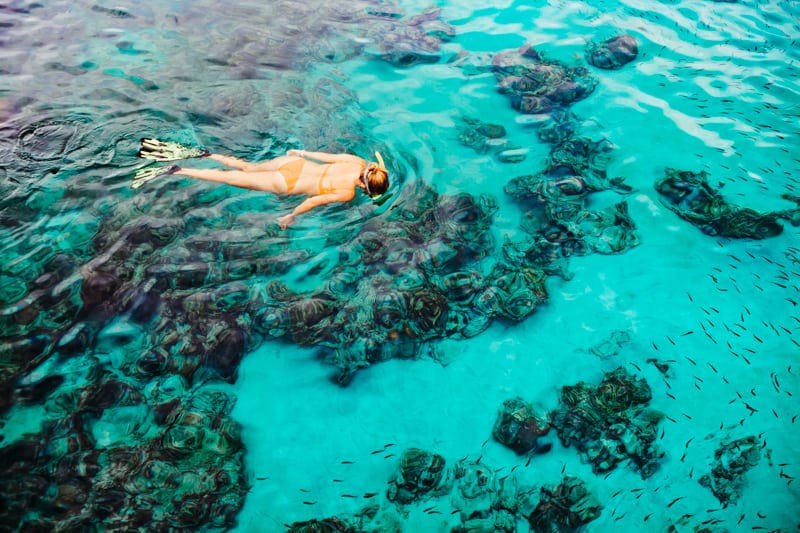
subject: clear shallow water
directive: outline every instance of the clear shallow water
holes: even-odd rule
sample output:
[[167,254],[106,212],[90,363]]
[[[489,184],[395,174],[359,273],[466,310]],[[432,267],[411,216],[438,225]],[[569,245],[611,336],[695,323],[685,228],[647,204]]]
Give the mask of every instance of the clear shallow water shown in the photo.
[[[281,530],[284,522],[355,514],[368,503],[380,504],[383,528],[398,521],[405,531],[446,531],[458,523],[449,495],[400,508],[384,498],[402,449],[414,446],[441,453],[451,466],[465,456],[515,473],[521,486],[558,484],[563,471],[584,480],[603,508],[586,530],[692,528],[714,519],[711,530],[794,529],[797,525],[796,462],[793,438],[797,376],[797,229],[786,223],[782,235],[760,241],[708,237],[664,207],[652,186],[667,167],[708,172],[730,202],[764,211],[790,208],[780,194],[797,190],[797,7],[789,2],[551,3],[539,7],[513,3],[491,8],[445,3],[441,15],[457,32],[433,63],[402,68],[374,57],[379,41],[357,7],[240,4],[223,10],[194,2],[119,6],[53,2],[46,5],[15,3],[3,7],[2,127],[3,286],[4,478],[24,487],[19,494],[46,494],[56,506],[27,504],[53,521],[102,504],[112,488],[130,495],[114,508],[143,509],[148,494],[165,499],[209,489],[208,476],[226,470],[227,520],[186,522],[175,503],[164,511],[173,525],[234,527],[241,531]],[[346,389],[333,384],[315,349],[258,337],[245,322],[236,326],[248,335],[244,348],[220,355],[219,345],[243,345],[219,332],[233,327],[201,305],[172,331],[161,319],[192,296],[238,281],[248,286],[236,295],[280,278],[294,291],[315,290],[342,260],[340,253],[368,220],[402,207],[424,179],[441,194],[489,194],[499,206],[491,221],[496,250],[484,263],[498,259],[503,238],[522,238],[520,207],[502,190],[511,177],[541,171],[551,147],[537,139],[530,117],[514,111],[491,73],[470,73],[467,60],[532,43],[551,58],[569,65],[584,64],[584,46],[623,31],[639,40],[639,57],[618,71],[590,70],[599,83],[590,96],[572,105],[585,133],[615,143],[608,175],[622,176],[635,191],[623,197],[609,190],[588,196],[592,210],[626,199],[641,243],[622,254],[570,258],[571,279],[547,278],[548,301],[520,323],[497,321],[474,338],[430,343],[415,359],[385,361],[361,371]],[[257,160],[296,147],[391,154],[396,196],[378,209],[364,203],[311,213],[286,234],[277,231],[273,219],[293,204],[254,193],[177,180],[134,194],[128,187],[139,136],[170,138]],[[564,448],[552,432],[553,449],[529,462],[489,438],[501,402],[517,395],[555,409],[561,385],[596,382],[620,364],[647,380],[652,389],[651,407],[664,412],[661,468],[645,481],[623,462],[609,474],[595,475],[574,447]],[[725,509],[697,479],[709,471],[719,442],[756,434],[767,444],[738,501]],[[462,115],[504,125],[508,144],[528,149],[525,161],[511,164],[461,145],[456,130]],[[152,277],[163,299],[156,318],[131,316],[140,291]],[[140,446],[126,477],[151,481],[131,487],[114,474],[109,449]],[[161,372],[143,372],[141,355],[166,344],[173,363]],[[589,350],[616,330],[631,336],[616,354],[602,359]],[[87,293],[88,271],[110,271],[122,283]],[[218,268],[199,282],[176,282],[202,262]],[[162,240],[141,244],[127,232],[143,226]],[[201,428],[194,442],[163,427]],[[176,399],[188,407],[159,416],[157,407]],[[49,462],[22,459],[35,441]],[[646,361],[651,357],[671,361],[667,377]],[[219,361],[244,351],[236,374]],[[29,387],[49,376],[63,376],[36,394]],[[128,386],[99,390],[109,374]],[[77,474],[96,461],[102,467],[96,477]],[[224,271],[235,257],[254,267]],[[77,455],[85,458],[72,468],[57,458]],[[145,464],[173,469],[166,474],[145,473]],[[395,457],[370,453],[395,443]],[[429,7],[408,3],[402,9],[411,15]],[[193,400],[211,391],[229,400]],[[167,335],[197,350],[176,350]],[[223,425],[191,421],[211,414]],[[53,430],[52,420],[73,420]],[[332,232],[341,248],[325,242]],[[92,522],[113,524],[95,513]],[[435,504],[442,515],[423,512]]]

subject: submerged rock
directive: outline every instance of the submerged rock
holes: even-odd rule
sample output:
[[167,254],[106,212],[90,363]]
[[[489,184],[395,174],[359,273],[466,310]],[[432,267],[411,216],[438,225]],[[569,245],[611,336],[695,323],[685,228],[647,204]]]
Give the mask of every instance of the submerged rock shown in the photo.
[[558,531],[572,531],[590,522],[598,517],[601,510],[601,506],[594,496],[589,492],[582,480],[566,475],[558,486],[554,487],[543,486],[540,490],[540,501],[528,518],[531,529],[538,533],[550,533]]
[[463,460],[457,463],[454,468],[454,477],[455,487],[452,493],[451,501],[454,508],[458,510],[462,523],[451,531],[454,533],[481,532],[513,533],[517,530],[516,526],[519,515],[519,503],[522,498],[521,492],[513,475],[498,477],[492,468],[482,463]]
[[587,45],[585,53],[586,61],[596,67],[604,69],[619,69],[636,58],[638,54],[638,43],[635,38],[627,34],[623,34],[606,40],[601,43],[591,42]]
[[534,406],[517,397],[504,402],[493,429],[493,436],[499,442],[512,449],[518,454],[525,454],[531,452],[545,451],[549,446],[540,448],[538,439],[548,433],[550,429],[550,414],[545,410]]
[[721,444],[715,451],[714,458],[715,459],[711,472],[702,476],[698,482],[703,486],[709,488],[722,505],[726,506],[737,501],[740,496],[745,485],[744,475],[752,468],[757,465],[760,459],[762,444],[761,440],[755,436],[749,436]]
[[438,62],[441,58],[441,46],[455,36],[455,29],[450,25],[441,19],[441,9],[433,9],[411,17],[398,17],[398,13],[373,10],[373,16],[364,27],[366,30],[361,38],[371,42],[366,51],[397,67],[405,68],[421,64]]
[[404,451],[400,461],[400,466],[390,487],[387,496],[390,501],[395,501],[401,504],[407,504],[429,496],[440,496],[449,492],[452,481],[446,466],[445,459],[440,455],[415,448],[411,448]]
[[332,517],[324,519],[314,519],[306,521],[296,522],[290,525],[286,533],[362,533],[362,530],[355,529],[342,520],[336,517]]

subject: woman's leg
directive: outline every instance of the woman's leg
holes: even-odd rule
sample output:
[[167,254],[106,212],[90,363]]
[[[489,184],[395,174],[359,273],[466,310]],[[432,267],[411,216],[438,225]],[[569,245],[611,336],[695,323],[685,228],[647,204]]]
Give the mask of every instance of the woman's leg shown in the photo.
[[227,156],[219,154],[211,154],[205,158],[219,162],[228,167],[248,172],[261,171],[268,171],[277,170],[283,165],[288,162],[302,158],[295,156],[279,156],[273,159],[255,163],[248,162],[231,156]]
[[254,165],[255,164],[234,157],[218,154],[210,154],[205,158],[216,161],[228,167],[244,171],[249,171],[253,169]]
[[283,175],[277,171],[264,171],[256,172],[236,170],[197,169],[187,168],[181,168],[173,173],[198,179],[231,185],[237,187],[253,190],[283,194],[287,193],[287,186]]
[[279,170],[284,165],[289,162],[304,159],[296,156],[285,156],[279,156],[273,159],[251,164],[251,165],[248,171],[264,171]]

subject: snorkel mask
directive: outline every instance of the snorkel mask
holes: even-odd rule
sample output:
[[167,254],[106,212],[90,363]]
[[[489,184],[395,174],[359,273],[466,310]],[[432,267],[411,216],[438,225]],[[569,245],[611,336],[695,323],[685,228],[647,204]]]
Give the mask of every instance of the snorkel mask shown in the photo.
[[[362,180],[365,186],[366,193],[373,202],[379,204],[379,205],[386,201],[391,195],[386,193],[381,194],[374,196],[370,189],[369,185],[369,181],[367,178],[367,170],[369,165],[366,165],[362,174]],[[376,151],[375,154],[380,169],[388,173],[383,159],[380,153]]]

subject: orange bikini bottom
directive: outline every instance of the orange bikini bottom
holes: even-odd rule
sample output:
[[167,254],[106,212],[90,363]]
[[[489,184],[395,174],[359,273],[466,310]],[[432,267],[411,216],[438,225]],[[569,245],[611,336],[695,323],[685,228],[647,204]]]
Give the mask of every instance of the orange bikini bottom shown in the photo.
[[[287,192],[291,193],[293,191],[300,176],[305,160],[299,159],[287,163],[278,168],[278,170],[284,177],[287,188]],[[329,194],[334,192],[338,189],[332,188],[323,188],[322,184],[328,169],[328,167],[326,167],[319,179],[318,185],[319,187],[319,194]]]
[[278,170],[284,177],[287,188],[287,192],[292,192],[300,176],[301,171],[305,161],[304,159],[296,159],[285,164],[278,168]]

